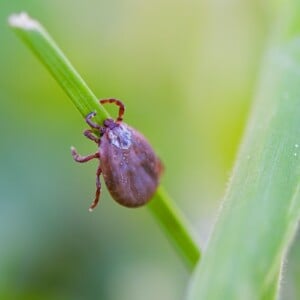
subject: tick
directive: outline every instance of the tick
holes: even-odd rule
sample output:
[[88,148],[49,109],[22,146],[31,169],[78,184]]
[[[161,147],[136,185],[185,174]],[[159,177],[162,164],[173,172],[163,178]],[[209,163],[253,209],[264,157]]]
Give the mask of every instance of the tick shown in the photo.
[[[87,124],[93,129],[84,130],[84,135],[98,145],[98,151],[93,154],[85,156],[79,155],[74,147],[71,147],[71,152],[75,162],[84,163],[94,159],[98,159],[99,163],[96,174],[96,191],[94,200],[89,209],[91,212],[97,205],[100,197],[101,189],[100,175],[102,174],[106,185],[113,199],[120,204],[127,207],[136,207],[141,206],[148,202],[156,191],[163,169],[163,165],[144,136],[136,130],[123,122],[123,118],[125,110],[124,104],[119,100],[113,98],[100,100],[100,104],[113,103],[119,107],[118,119],[114,120],[109,118],[104,121],[102,126],[95,123],[91,120],[97,114],[93,111],[87,115],[85,119]],[[97,130],[99,137],[93,133]]]

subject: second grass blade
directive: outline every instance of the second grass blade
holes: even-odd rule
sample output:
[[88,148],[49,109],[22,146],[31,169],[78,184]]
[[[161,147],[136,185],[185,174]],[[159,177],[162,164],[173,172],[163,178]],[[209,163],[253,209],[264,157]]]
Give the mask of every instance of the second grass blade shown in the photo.
[[233,300],[274,299],[279,283],[279,276],[282,260],[295,233],[300,215],[300,59],[300,44],[299,40],[300,26],[297,16],[300,10],[300,3],[295,1],[282,1],[282,9],[286,8],[290,9],[286,15],[266,56],[257,97],[241,150],[226,194],[221,212],[205,254],[196,271],[189,294],[189,300],[207,299],[211,300],[228,299]]

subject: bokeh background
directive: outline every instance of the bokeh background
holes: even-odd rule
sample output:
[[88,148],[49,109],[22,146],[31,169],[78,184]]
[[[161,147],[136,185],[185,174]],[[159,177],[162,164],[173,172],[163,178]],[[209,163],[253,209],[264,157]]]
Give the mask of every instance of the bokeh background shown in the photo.
[[[215,220],[251,105],[259,72],[259,67],[272,25],[272,15],[268,2],[261,0],[188,0],[159,0],[145,1],[137,0],[39,1],[1,0],[0,5],[0,215],[0,299],[65,299],[146,300],[151,299],[178,300],[183,298],[188,284],[189,273],[152,216],[146,208],[126,209],[115,203],[104,188],[100,205],[91,215],[87,210],[94,195],[96,162],[84,165],[73,163],[69,148],[72,144],[83,154],[95,151],[95,146],[81,135],[86,125],[71,102],[45,69],[7,26],[7,17],[14,12],[25,11],[42,22],[99,98],[114,97],[122,99],[126,104],[126,121],[137,128],[147,136],[166,165],[163,184],[196,229],[200,244],[204,249]],[[285,264],[282,299],[300,299],[300,288],[296,281],[300,279],[299,256],[300,243],[296,241]]]

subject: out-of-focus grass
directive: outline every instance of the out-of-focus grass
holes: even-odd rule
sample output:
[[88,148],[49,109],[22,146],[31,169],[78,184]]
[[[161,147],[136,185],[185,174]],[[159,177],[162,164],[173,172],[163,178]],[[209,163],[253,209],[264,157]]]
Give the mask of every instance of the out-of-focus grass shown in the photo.
[[208,245],[207,251],[197,269],[191,286],[189,299],[193,300],[200,299],[276,299],[280,284],[279,275],[284,257],[296,232],[300,215],[300,166],[299,162],[300,130],[299,124],[300,116],[300,82],[299,78],[300,70],[300,44],[299,39],[300,27],[299,16],[300,6],[299,1],[284,1],[278,8],[278,22],[273,30],[273,37],[263,63],[258,93],[244,140],[229,185],[219,217]]

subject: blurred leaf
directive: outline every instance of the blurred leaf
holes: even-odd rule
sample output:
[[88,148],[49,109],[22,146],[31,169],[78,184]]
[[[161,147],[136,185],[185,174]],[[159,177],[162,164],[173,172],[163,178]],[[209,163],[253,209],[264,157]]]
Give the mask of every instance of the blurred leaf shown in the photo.
[[247,130],[245,136],[224,201],[222,209],[205,254],[195,273],[189,293],[189,300],[204,299],[274,299],[279,285],[279,272],[283,258],[296,231],[300,213],[300,81],[300,30],[299,25],[300,1],[285,1],[279,8],[280,19],[278,28],[274,28],[275,35],[265,59],[258,93]]

